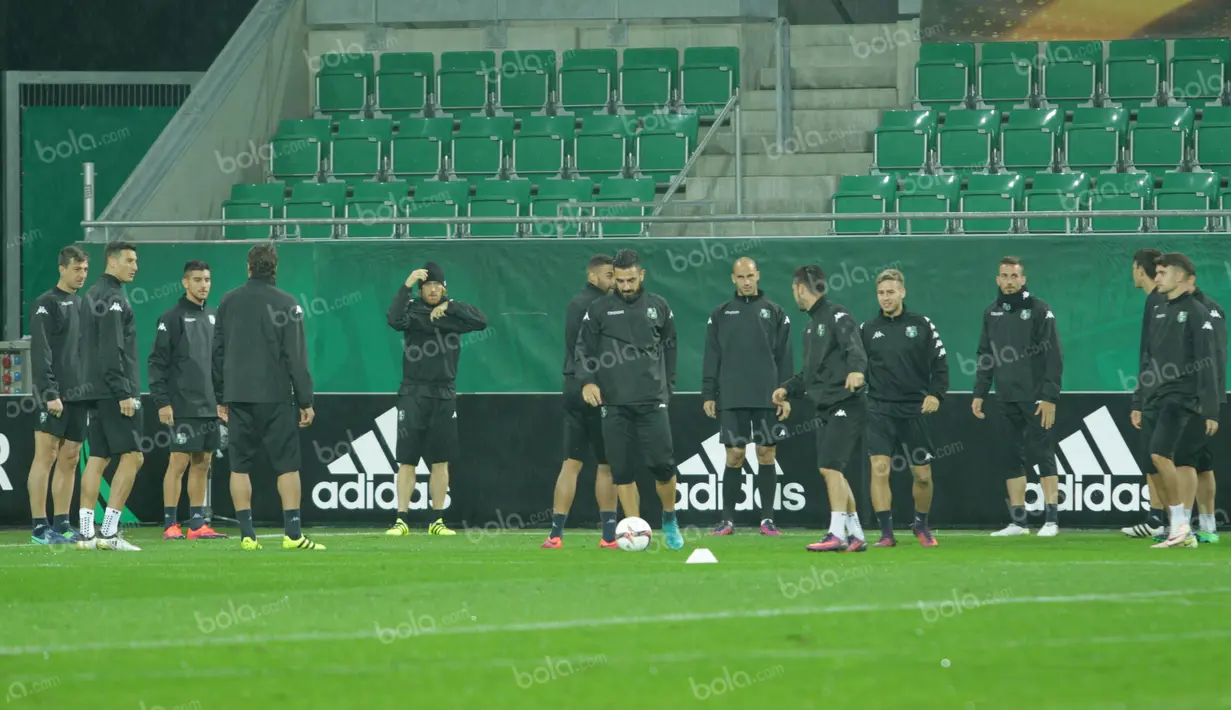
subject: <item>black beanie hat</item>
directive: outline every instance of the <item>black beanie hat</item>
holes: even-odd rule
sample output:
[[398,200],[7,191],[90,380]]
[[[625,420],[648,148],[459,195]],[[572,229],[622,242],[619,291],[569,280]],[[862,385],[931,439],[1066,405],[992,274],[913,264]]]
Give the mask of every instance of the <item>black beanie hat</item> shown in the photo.
[[443,269],[440,265],[433,261],[427,261],[423,268],[427,271],[428,275],[424,282],[437,282],[443,285],[447,286],[445,279],[445,274]]

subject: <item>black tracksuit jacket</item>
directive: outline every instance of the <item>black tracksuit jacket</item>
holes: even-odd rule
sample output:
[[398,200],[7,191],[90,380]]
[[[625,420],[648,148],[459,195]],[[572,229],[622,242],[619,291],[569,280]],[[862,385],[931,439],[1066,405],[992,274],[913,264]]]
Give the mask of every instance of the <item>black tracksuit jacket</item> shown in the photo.
[[565,328],[565,352],[563,364],[563,384],[562,388],[565,407],[572,410],[586,410],[591,409],[581,397],[582,382],[575,375],[576,368],[578,340],[583,320],[590,305],[596,300],[609,293],[588,283],[570,301],[566,309]]
[[1211,323],[1214,331],[1216,362],[1215,374],[1221,403],[1225,403],[1227,399],[1226,377],[1228,358],[1228,337],[1225,311],[1219,304],[1198,288],[1193,293],[1194,298],[1209,311]]
[[1053,312],[1045,302],[1030,295],[1028,291],[1021,291],[1010,296],[1002,294],[984,311],[982,329],[977,351],[977,365],[973,397],[986,398],[994,382],[999,399],[1006,402],[1057,402],[1061,389],[1063,362],[1061,347]]
[[218,305],[213,343],[212,379],[216,401],[224,406],[234,403],[295,403],[301,410],[312,406],[314,395],[312,378],[309,372],[303,310],[294,297],[276,287],[271,277],[251,277],[245,284],[225,294]]
[[32,393],[42,402],[60,399],[66,402],[78,401],[85,395],[86,369],[82,356],[83,298],[62,290],[57,286],[39,296],[32,305],[28,321],[31,331],[30,357],[33,376]]
[[702,396],[703,401],[716,401],[719,410],[750,408],[773,408],[772,394],[781,382],[790,378],[793,371],[793,357],[790,336],[790,320],[783,308],[758,291],[757,295],[745,297],[736,292],[733,298],[714,309],[708,320],[706,344],[703,361]]
[[877,316],[861,325],[862,340],[868,359],[868,395],[870,400],[892,404],[900,404],[915,414],[921,413],[923,399],[930,395],[942,401],[950,384],[945,346],[929,318],[904,308],[897,316],[891,317],[880,311]]
[[1148,294],[1145,301],[1140,339],[1138,381],[1132,397],[1132,410],[1140,412],[1148,392],[1156,384],[1152,378],[1142,378],[1141,375],[1149,365],[1146,361],[1147,343],[1149,327],[1153,316],[1155,307],[1165,302],[1167,297],[1156,289]]
[[1156,408],[1168,403],[1178,404],[1208,419],[1218,420],[1221,400],[1216,372],[1218,360],[1214,326],[1208,310],[1190,293],[1185,293],[1156,307],[1148,329],[1146,348],[1142,353],[1143,375],[1149,373],[1157,385],[1146,390],[1144,402],[1145,408]]
[[403,375],[399,391],[400,396],[410,395],[432,399],[455,399],[457,368],[462,346],[460,334],[484,330],[487,326],[486,316],[473,306],[459,301],[446,299],[437,304],[448,302],[448,308],[443,316],[433,322],[430,316],[435,307],[413,296],[412,289],[404,285],[399,288],[387,313],[387,322],[390,328],[403,333]]
[[623,406],[654,404],[667,404],[674,387],[677,354],[677,338],[673,315],[667,302],[660,295],[640,290],[630,303],[617,293],[602,296],[592,303],[583,317],[576,354],[575,374],[582,383],[599,385],[604,405]]
[[155,340],[147,362],[149,388],[156,407],[161,408],[170,405],[176,418],[211,418],[216,416],[217,409],[212,374],[214,328],[216,324],[216,310],[206,304],[196,304],[185,295],[178,302],[159,317]]
[[852,314],[843,306],[830,302],[827,297],[821,297],[808,311],[810,319],[803,332],[804,361],[802,370],[781,384],[792,398],[806,394],[818,408],[827,408],[865,393],[867,388],[866,383],[853,393],[845,387],[847,377],[852,371],[867,374],[868,361],[858,326]]
[[140,397],[140,388],[135,321],[133,311],[120,281],[110,274],[104,274],[87,292],[83,300],[83,358],[86,364],[87,380],[83,399],[93,401],[110,399],[121,400]]

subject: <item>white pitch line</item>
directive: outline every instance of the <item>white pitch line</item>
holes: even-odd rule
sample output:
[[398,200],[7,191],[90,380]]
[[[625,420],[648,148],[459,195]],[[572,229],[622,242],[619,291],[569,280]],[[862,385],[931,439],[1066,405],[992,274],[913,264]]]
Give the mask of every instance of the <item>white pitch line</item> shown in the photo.
[[[646,624],[668,622],[682,622],[896,611],[917,611],[924,605],[940,605],[953,599],[894,604],[843,605],[667,614],[652,616],[600,618],[467,626],[449,626],[418,635],[427,636],[529,632]],[[245,636],[186,638],[115,642],[107,641],[79,644],[57,644],[42,646],[0,646],[0,656],[21,656],[111,650],[137,650],[213,646],[375,639],[375,632],[366,630],[359,632],[317,632]],[[1051,596],[1012,597],[981,602],[981,606],[1143,601],[1162,598],[1231,592],[1231,586],[1200,589],[1167,590],[1126,593]]]

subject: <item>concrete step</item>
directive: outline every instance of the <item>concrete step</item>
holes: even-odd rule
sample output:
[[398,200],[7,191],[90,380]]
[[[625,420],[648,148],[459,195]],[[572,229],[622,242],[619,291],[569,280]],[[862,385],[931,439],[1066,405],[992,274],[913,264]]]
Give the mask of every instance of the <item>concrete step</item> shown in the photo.
[[[876,64],[861,62],[848,65],[804,66],[792,61],[792,89],[863,89],[874,88],[897,89],[897,64]],[[757,86],[761,89],[774,89],[777,85],[777,70],[773,68],[765,68],[758,73]]]
[[874,41],[879,48],[886,41],[898,44],[918,41],[917,31],[907,27],[900,28],[895,24],[858,24],[856,25],[792,25],[791,30],[791,47],[794,52],[795,48],[838,45],[852,47],[866,42],[870,47]]
[[[831,199],[841,178],[837,174],[805,177],[775,177],[757,176],[744,178],[744,191],[745,213],[760,212],[776,214],[793,213],[827,213],[831,211]],[[718,177],[712,178],[698,177],[687,180],[685,200],[713,201],[719,205],[735,203],[735,179],[731,177]]]
[[[850,109],[887,108],[897,107],[897,93],[895,89],[883,88],[869,89],[817,90],[796,89],[792,91],[792,102],[794,110]],[[759,90],[745,92],[741,98],[743,110],[776,110],[777,105],[776,90]]]
[[[853,131],[872,131],[880,125],[882,109],[835,109],[833,110],[795,110],[792,115],[794,125],[806,134],[812,130],[823,134],[831,132],[842,133]],[[758,111],[742,111],[742,127],[744,134],[775,133],[777,126],[777,112],[773,110]]]
[[[872,151],[873,131],[852,129],[824,131],[803,131],[796,125],[793,136],[788,136],[781,146],[777,142],[775,132],[751,133],[745,130],[741,147],[744,155],[781,156],[785,154],[822,154],[863,153]],[[722,129],[707,146],[706,155],[734,155],[735,149],[734,133],[727,129]]]
[[896,66],[897,62],[896,48],[883,52],[866,54],[858,47],[854,47],[847,45],[792,48],[790,60],[793,67],[831,67],[864,66],[868,65],[879,66]]
[[[825,175],[866,174],[873,158],[872,153],[835,153],[831,154],[767,155],[745,155],[743,166],[745,177],[798,176],[803,177]],[[698,160],[693,173],[693,177],[733,177],[735,173],[734,155],[703,155]]]

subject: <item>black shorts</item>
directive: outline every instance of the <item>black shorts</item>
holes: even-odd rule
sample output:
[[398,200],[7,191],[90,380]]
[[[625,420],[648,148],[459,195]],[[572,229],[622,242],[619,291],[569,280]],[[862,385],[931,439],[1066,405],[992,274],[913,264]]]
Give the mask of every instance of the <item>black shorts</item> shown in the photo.
[[398,465],[416,466],[422,458],[428,465],[456,460],[458,448],[458,438],[456,400],[408,396],[400,396],[398,403],[398,429],[395,455]]
[[928,466],[935,457],[935,449],[932,443],[926,415],[920,413],[921,405],[912,403],[906,407],[895,406],[893,402],[887,405],[870,399],[868,408],[867,449],[870,456],[892,456],[892,468]]
[[720,443],[729,448],[745,448],[751,443],[761,446],[774,446],[786,437],[787,433],[785,425],[778,421],[776,408],[738,408],[719,411]]
[[608,464],[602,429],[602,418],[599,408],[586,406],[584,410],[565,407],[563,433],[565,459],[583,461],[587,451],[592,451],[599,465]]
[[143,411],[140,400],[136,399],[136,408],[132,417],[123,416],[120,409],[120,399],[107,399],[90,402],[88,418],[88,440],[90,457],[109,459],[116,456],[132,452],[145,452],[152,448],[144,434],[143,419]]
[[851,466],[856,464],[855,453],[866,428],[867,420],[867,406],[864,396],[857,396],[831,406],[818,409],[816,415],[820,423],[816,436],[817,454],[817,464],[819,468],[834,470],[847,474],[852,471]]
[[[1200,425],[1200,434],[1204,437],[1204,422],[1197,413],[1180,404],[1165,401],[1158,407],[1143,410],[1141,431],[1147,454],[1161,456],[1181,465],[1178,461],[1181,456],[1187,459],[1192,458],[1186,455],[1201,441],[1195,437],[1195,427]],[[1149,470],[1154,471],[1152,462]]]
[[997,408],[1008,427],[1009,445],[1006,450],[1010,457],[1006,470],[1006,480],[1026,476],[1036,466],[1041,477],[1058,475],[1056,464],[1056,443],[1055,428],[1043,429],[1041,422],[1041,416],[1034,413],[1038,407],[1037,402],[1008,402],[1000,401]]
[[59,439],[75,442],[84,442],[88,434],[88,415],[89,407],[87,402],[62,402],[63,410],[60,416],[53,416],[44,406],[40,406],[38,413],[38,421],[36,425],[36,431],[46,433]]
[[228,406],[228,451],[231,472],[251,474],[264,456],[277,476],[301,470],[301,456],[299,434],[299,410],[294,404],[268,403],[233,403]]
[[170,438],[170,451],[175,452],[193,453],[204,452],[211,453],[218,449],[220,444],[220,419],[211,418],[176,418],[173,425],[169,428]]
[[603,435],[612,472],[613,482],[617,485],[634,484],[637,462],[634,458],[634,443],[638,445],[644,462],[658,482],[670,481],[676,474],[671,427],[666,404],[623,405],[605,405],[600,408]]

